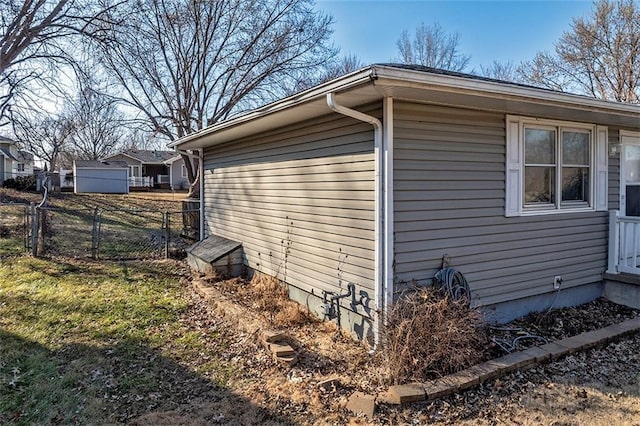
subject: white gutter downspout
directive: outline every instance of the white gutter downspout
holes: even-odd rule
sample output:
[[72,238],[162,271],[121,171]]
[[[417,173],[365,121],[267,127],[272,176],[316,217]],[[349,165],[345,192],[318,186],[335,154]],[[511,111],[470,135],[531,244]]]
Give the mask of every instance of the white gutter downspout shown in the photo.
[[176,149],[177,153],[185,155],[191,158],[196,158],[198,161],[198,173],[200,178],[199,183],[200,188],[199,189],[200,194],[199,195],[200,214],[199,227],[199,239],[202,240],[204,239],[204,216],[205,218],[204,209],[204,168],[203,163],[204,158],[203,149],[199,149],[196,154],[182,150]]
[[376,317],[373,324],[374,344],[374,350],[376,350],[380,342],[380,330],[381,316],[383,312],[384,288],[384,278],[385,276],[383,254],[384,248],[384,231],[383,227],[384,209],[384,202],[382,198],[384,193],[384,185],[382,169],[384,164],[384,153],[382,148],[383,134],[383,127],[381,122],[376,118],[353,109],[345,107],[336,103],[334,93],[327,93],[327,103],[330,109],[338,113],[372,125],[374,129],[374,173],[375,189],[374,194],[375,200],[374,205],[375,213],[375,239],[374,260],[375,288],[374,293]]

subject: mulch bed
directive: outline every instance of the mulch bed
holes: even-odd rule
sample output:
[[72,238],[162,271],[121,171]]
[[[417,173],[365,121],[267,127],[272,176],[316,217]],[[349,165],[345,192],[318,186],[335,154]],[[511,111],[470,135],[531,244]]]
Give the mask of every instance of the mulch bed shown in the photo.
[[630,319],[640,316],[640,311],[599,298],[591,302],[575,307],[559,308],[537,313],[533,313],[504,325],[490,328],[492,343],[488,349],[487,354],[488,359],[503,355],[508,352],[512,352],[577,335],[589,331],[595,330]]

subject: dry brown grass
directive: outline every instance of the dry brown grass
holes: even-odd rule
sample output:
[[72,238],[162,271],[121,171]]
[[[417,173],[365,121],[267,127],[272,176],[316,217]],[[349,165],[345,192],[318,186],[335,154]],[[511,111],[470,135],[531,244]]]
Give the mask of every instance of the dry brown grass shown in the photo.
[[388,382],[396,384],[422,380],[442,376],[467,367],[480,361],[488,342],[488,337],[486,323],[481,313],[477,310],[469,308],[466,300],[456,300],[448,298],[432,288],[418,289],[406,295],[393,305],[386,317],[383,346],[377,355]]
[[251,292],[253,301],[252,307],[263,313],[269,320],[272,326],[277,328],[282,327],[290,327],[303,325],[313,320],[308,311],[301,305],[289,299],[286,285],[276,278],[268,275],[256,272],[247,287],[246,290]]

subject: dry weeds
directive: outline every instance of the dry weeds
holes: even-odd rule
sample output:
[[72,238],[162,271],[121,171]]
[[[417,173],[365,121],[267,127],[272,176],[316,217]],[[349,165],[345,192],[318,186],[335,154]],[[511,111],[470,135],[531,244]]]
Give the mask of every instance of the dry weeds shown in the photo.
[[488,343],[488,336],[486,323],[480,311],[468,307],[467,300],[456,300],[445,296],[432,288],[426,288],[417,290],[404,296],[395,304],[387,315],[382,348],[379,353],[381,367],[386,373],[386,381],[397,384],[409,381],[422,381],[454,372],[475,364],[481,360]]

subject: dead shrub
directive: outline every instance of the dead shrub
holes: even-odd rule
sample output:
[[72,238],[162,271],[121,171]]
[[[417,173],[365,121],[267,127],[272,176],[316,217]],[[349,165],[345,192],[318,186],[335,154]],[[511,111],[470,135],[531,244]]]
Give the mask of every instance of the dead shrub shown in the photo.
[[455,372],[475,364],[481,360],[489,341],[487,324],[480,310],[469,308],[467,299],[454,300],[431,288],[423,288],[407,294],[394,304],[387,314],[385,327],[383,331],[383,344],[378,353],[386,381],[395,384],[431,379]]
[[275,277],[255,272],[250,284],[250,288],[254,297],[253,308],[262,311],[268,318],[274,327],[286,327],[299,326],[312,321],[312,318],[307,310],[299,304],[289,299],[287,289],[285,284]]

